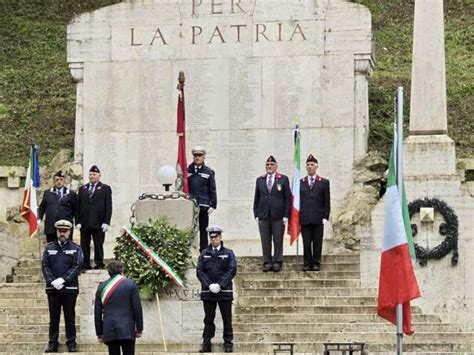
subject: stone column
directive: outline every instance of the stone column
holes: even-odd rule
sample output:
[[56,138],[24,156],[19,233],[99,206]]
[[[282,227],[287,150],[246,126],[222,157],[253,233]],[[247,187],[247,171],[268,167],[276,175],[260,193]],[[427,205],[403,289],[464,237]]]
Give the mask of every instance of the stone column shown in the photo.
[[71,74],[76,83],[76,108],[75,131],[74,160],[82,162],[84,149],[84,140],[83,117],[83,76],[84,64],[81,62],[70,62],[69,66]]
[[405,176],[419,176],[452,175],[456,174],[455,161],[455,145],[453,140],[447,136],[446,84],[445,71],[443,1],[439,0],[415,0],[412,77],[411,84],[410,136],[405,140],[405,162],[404,166]]
[[368,58],[364,57],[358,58],[356,57],[354,61],[354,159],[360,158],[366,155],[368,146],[369,124],[368,86],[368,79],[372,73],[374,64],[371,57]]

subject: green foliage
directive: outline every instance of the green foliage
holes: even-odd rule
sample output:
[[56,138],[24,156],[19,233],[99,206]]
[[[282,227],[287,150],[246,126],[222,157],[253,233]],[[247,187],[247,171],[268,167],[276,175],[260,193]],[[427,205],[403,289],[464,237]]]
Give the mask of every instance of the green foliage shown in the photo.
[[[402,0],[353,0],[351,1],[367,6],[372,14],[376,53],[376,66],[373,76],[369,82],[369,112],[370,116],[369,149],[384,152],[388,156],[392,141],[393,103],[395,91],[398,86],[403,86],[405,90],[405,132],[408,133],[412,48],[414,1]],[[472,54],[474,33],[473,18],[474,2],[470,0],[444,0],[447,95],[448,127],[448,134],[456,143],[457,157],[474,158],[474,122],[472,118],[474,114],[474,58]]]
[[[29,154],[28,144],[33,138],[40,147],[40,160],[42,164],[47,163],[62,148],[73,148],[75,120],[75,85],[70,74],[66,60],[66,26],[76,15],[120,2],[119,0],[50,0],[36,1],[14,0],[0,0],[0,165],[27,165]],[[369,149],[389,153],[391,138],[391,123],[393,119],[393,96],[397,86],[404,86],[406,94],[406,120],[409,116],[409,96],[413,23],[413,0],[352,0],[368,7],[372,13],[376,50],[376,67],[369,85],[370,126]],[[474,4],[472,0],[444,0],[448,119],[448,134],[455,140],[458,157],[473,158],[474,134],[474,57],[472,53],[472,38],[474,38],[473,11]]]
[[[184,281],[186,272],[191,261],[191,254],[190,249],[195,236],[192,232],[185,230],[180,230],[169,224],[166,218],[163,217],[156,220],[150,221],[146,224],[138,224],[134,226],[134,232],[168,264]],[[136,281],[141,290],[142,294],[153,295],[161,289],[171,287],[174,283],[156,264],[152,264],[149,259],[137,245],[129,238],[123,235],[117,241],[114,251],[115,257],[123,262],[126,275]]]

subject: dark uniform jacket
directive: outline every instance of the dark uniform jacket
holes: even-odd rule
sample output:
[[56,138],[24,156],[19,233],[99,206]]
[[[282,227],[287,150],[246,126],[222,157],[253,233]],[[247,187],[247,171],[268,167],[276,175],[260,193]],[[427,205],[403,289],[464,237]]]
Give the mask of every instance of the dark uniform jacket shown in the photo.
[[56,230],[54,226],[55,222],[59,220],[69,220],[72,224],[75,215],[76,203],[76,194],[65,187],[63,187],[63,196],[59,199],[56,188],[54,187],[49,190],[44,191],[43,197],[38,209],[38,219],[42,220],[45,215],[45,223],[44,228],[45,234],[55,234]]
[[89,189],[90,183],[80,186],[78,192],[76,214],[76,224],[81,224],[81,230],[87,230],[92,229],[99,230],[102,228],[102,224],[110,225],[110,222],[112,214],[112,190],[109,186],[99,181],[96,185],[93,195],[89,198]]
[[[44,278],[46,282],[46,293],[79,293],[78,277],[83,263],[83,253],[80,246],[69,240],[68,239],[62,247],[57,239],[55,242],[48,243],[45,248],[42,260],[42,269]],[[63,278],[65,281],[64,287],[60,290],[56,290],[50,283],[58,278]]]
[[329,220],[330,210],[330,184],[328,180],[316,175],[312,190],[310,189],[308,176],[300,180],[300,225],[321,225],[323,219]]
[[270,193],[268,192],[267,183],[267,174],[262,175],[256,179],[256,185],[253,208],[254,210],[254,217],[261,219],[270,219],[268,218],[276,219],[289,218],[291,206],[291,191],[288,177],[280,173],[276,172],[274,178],[272,189]]
[[215,176],[215,172],[209,167],[203,164],[201,167],[196,169],[194,162],[188,166],[188,177],[189,191],[192,196],[197,202],[200,207],[211,207],[215,209],[217,206],[217,198]]
[[[233,291],[232,280],[235,276],[237,271],[237,263],[236,258],[232,250],[225,248],[221,242],[221,247],[216,256],[213,252],[213,248],[210,244],[199,256],[197,268],[197,276],[201,283],[202,287],[201,296],[201,300],[206,301],[218,301],[233,300]],[[217,293],[212,293],[209,289],[209,284],[218,283],[221,288],[221,292]]]
[[134,340],[136,331],[143,332],[143,316],[141,303],[138,288],[133,280],[126,278],[123,282],[119,284],[104,306],[101,300],[101,293],[106,286],[110,279],[100,284],[97,290],[96,294],[94,310],[95,327],[97,336],[103,336],[104,343],[115,340]]

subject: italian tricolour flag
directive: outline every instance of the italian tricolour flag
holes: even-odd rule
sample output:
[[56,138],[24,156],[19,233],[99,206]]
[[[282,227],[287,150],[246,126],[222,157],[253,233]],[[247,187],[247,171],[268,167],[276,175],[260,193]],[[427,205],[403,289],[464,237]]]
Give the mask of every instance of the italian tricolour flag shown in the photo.
[[[377,312],[380,316],[396,325],[396,310],[397,304],[403,304],[403,332],[408,335],[414,334],[411,328],[411,314],[410,301],[421,296],[416,279],[413,266],[415,255],[410,222],[404,190],[402,201],[400,200],[396,177],[394,155],[393,151],[390,158],[386,196],[384,234],[382,249]],[[403,181],[398,183],[403,187]]]
[[293,132],[294,136],[294,171],[292,187],[291,206],[290,219],[289,221],[288,232],[290,235],[290,245],[292,245],[297,239],[299,235],[300,231],[299,215],[300,207],[300,179],[301,175],[300,156],[300,135],[299,130],[297,125]]
[[31,150],[29,166],[27,170],[27,174],[25,184],[21,208],[21,216],[29,223],[29,236],[34,237],[38,230],[37,215],[37,208],[36,191],[40,185],[39,161],[37,145],[33,143]]

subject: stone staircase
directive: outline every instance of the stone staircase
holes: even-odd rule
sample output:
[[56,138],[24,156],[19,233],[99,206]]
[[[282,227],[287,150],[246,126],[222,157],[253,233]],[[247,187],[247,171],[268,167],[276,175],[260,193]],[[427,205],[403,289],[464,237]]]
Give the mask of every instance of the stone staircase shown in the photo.
[[[359,255],[355,254],[324,255],[321,272],[301,272],[295,256],[285,257],[284,269],[279,273],[261,273],[260,258],[239,257],[239,270],[235,282],[237,297],[234,313],[235,352],[248,353],[273,353],[274,343],[283,342],[295,342],[295,353],[322,354],[324,342],[366,342],[367,353],[393,353],[395,349],[395,327],[376,315],[377,289],[360,288],[359,267]],[[23,260],[13,271],[13,283],[0,284],[0,354],[40,354],[46,346],[49,320],[47,302],[39,262],[35,260]],[[474,334],[462,332],[459,326],[441,322],[438,316],[422,314],[419,308],[413,307],[412,323],[416,335],[404,338],[404,350],[408,353],[466,353],[474,351]],[[78,347],[80,352],[90,354],[107,354],[106,346],[96,343],[85,343],[80,341],[80,298],[78,298],[77,313]],[[177,354],[195,353],[200,348],[198,343],[168,344],[168,351]],[[137,354],[157,354],[163,352],[163,345],[159,343],[145,343],[137,341]],[[64,328],[61,324],[60,342],[64,343]],[[216,343],[221,342],[219,333],[216,337]],[[68,351],[61,344],[60,351]],[[219,346],[215,344],[215,350],[219,350]]]

